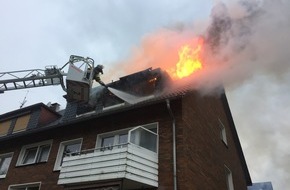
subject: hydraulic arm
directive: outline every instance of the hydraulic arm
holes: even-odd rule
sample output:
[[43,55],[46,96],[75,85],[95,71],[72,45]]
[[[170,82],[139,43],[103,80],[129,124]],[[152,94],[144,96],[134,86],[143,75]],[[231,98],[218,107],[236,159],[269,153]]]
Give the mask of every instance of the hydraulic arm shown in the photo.
[[[45,67],[45,69],[36,69],[15,71],[5,72],[0,72],[0,93],[4,93],[6,91],[22,89],[39,87],[55,85],[62,85],[63,90],[67,92],[67,97],[66,95],[68,101],[74,101],[87,102],[89,99],[90,90],[92,85],[93,78],[94,60],[90,58],[80,57],[82,56],[71,55],[69,61],[64,65],[60,68],[54,65]],[[68,65],[68,72],[63,71],[66,67]],[[66,77],[66,79],[63,78]]]
[[19,89],[32,88],[45,86],[56,85],[61,85],[64,90],[65,90],[65,88],[63,78],[63,77],[67,75],[55,66],[48,66],[44,69],[46,70],[38,69],[24,70],[18,71],[4,72],[0,72],[0,93],[4,93],[4,91],[15,90]]

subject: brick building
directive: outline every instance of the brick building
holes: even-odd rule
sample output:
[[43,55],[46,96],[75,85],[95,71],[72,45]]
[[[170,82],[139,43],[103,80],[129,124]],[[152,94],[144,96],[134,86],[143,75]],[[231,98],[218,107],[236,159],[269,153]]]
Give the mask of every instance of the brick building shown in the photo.
[[[128,190],[146,189],[171,190],[175,189],[216,190],[226,189],[231,190],[245,190],[252,184],[225,94],[209,96],[202,96],[185,84],[171,84],[169,78],[159,69],[148,69],[137,73],[123,77],[119,80],[110,84],[110,91],[101,87],[95,89],[94,101],[88,105],[69,102],[65,111],[57,112],[50,107],[41,103],[0,115],[0,189],[17,190],[81,189],[92,190],[115,190],[119,189]],[[113,89],[123,90],[131,95],[121,98],[119,92]]]

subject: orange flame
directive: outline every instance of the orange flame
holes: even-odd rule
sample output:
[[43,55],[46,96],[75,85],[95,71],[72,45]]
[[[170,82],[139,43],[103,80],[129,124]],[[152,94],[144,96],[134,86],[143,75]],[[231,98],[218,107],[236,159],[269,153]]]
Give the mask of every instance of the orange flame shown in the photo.
[[171,69],[167,72],[172,76],[173,79],[179,79],[190,76],[193,73],[201,69],[202,69],[203,65],[202,64],[201,55],[203,43],[203,39],[200,38],[197,43],[197,46],[195,47],[191,47],[190,45],[186,45],[182,46],[178,53],[179,55],[179,60],[176,65],[176,67],[175,69]]

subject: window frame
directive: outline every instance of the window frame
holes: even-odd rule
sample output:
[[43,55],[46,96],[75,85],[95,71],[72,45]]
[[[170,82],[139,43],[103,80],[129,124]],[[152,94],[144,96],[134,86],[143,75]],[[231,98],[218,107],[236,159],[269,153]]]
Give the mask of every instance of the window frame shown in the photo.
[[[48,141],[44,141],[36,143],[26,145],[22,146],[20,153],[18,157],[17,163],[16,166],[22,166],[35,164],[40,163],[44,163],[48,161],[50,153],[52,146],[52,144],[53,140],[46,140]],[[37,150],[35,154],[33,162],[29,163],[23,163],[24,159],[25,156],[28,149],[30,149],[34,148],[37,147]],[[47,145],[49,146],[49,150],[48,151],[46,160],[42,161],[40,161],[38,160],[41,153],[41,148]]]
[[1,121],[0,124],[1,129],[0,133],[0,137],[5,136],[8,134],[9,130],[11,127],[12,120],[7,120],[5,121]]
[[31,118],[31,113],[27,113],[17,117],[16,120],[15,124],[14,124],[12,132],[13,134],[25,131],[27,130],[28,125]]
[[[144,129],[149,130],[151,129],[156,127],[157,141],[157,152],[156,152],[158,155],[159,139],[159,123],[157,122],[153,122],[151,123],[145,124],[136,126],[123,129],[107,132],[99,134],[97,136],[95,148],[95,150],[102,150],[102,151],[106,150],[106,147],[103,147],[102,146],[102,140],[107,137],[114,136],[114,145],[113,143],[112,147],[108,147],[107,148],[111,150],[114,146],[118,145],[119,136],[124,134],[128,134],[127,139],[127,143],[129,142],[129,138],[130,138],[129,132],[133,129],[139,127],[146,128]],[[121,144],[118,148],[123,147]],[[152,128],[151,126],[152,124]],[[124,146],[126,146],[125,144]],[[154,124],[154,127],[153,126]]]
[[8,190],[19,190],[16,188],[25,188],[25,190],[27,190],[27,188],[32,187],[37,187],[38,185],[38,190],[42,189],[41,188],[41,182],[30,182],[32,183],[17,184],[9,185]]
[[225,174],[226,180],[227,190],[234,190],[233,176],[232,172],[229,168],[228,166],[224,165],[225,170]]
[[[99,134],[98,133],[95,147],[96,151],[97,149],[104,150],[108,147],[102,147],[103,141],[104,138],[108,138],[113,136],[114,137],[114,141],[112,146],[111,144],[112,149],[114,145],[118,144],[118,140],[120,135],[127,134],[128,134],[128,133],[131,128],[127,128],[125,129],[117,130],[109,132]],[[108,149],[111,149],[109,146]],[[128,143],[128,138],[127,141]]]
[[220,134],[220,138],[225,145],[228,146],[227,134],[225,126],[219,117],[218,121],[219,119]]
[[[157,132],[156,133],[152,131],[151,130],[146,128],[142,126],[139,126],[135,127],[130,130],[129,129],[128,135],[129,133],[128,138],[130,140],[128,140],[131,144],[132,142],[129,141],[131,141],[132,131],[140,129],[144,130],[148,132],[157,136],[156,141],[156,151],[151,150],[140,145],[137,145],[136,143],[132,143],[134,144],[142,148],[144,148],[151,151],[157,153],[157,155],[159,151],[158,149],[159,145],[158,142],[159,144],[158,138],[159,140],[159,136]],[[138,144],[140,143],[141,138],[140,134],[141,135],[139,132],[137,136],[134,137],[138,139],[134,139],[139,142]]]
[[80,141],[80,151],[82,150],[82,146],[83,138],[76,138],[78,139],[73,139],[65,141],[62,141],[59,145],[59,147],[57,155],[55,162],[54,168],[53,171],[57,171],[61,170],[61,162],[63,158],[64,150],[64,149],[67,145],[74,144]]
[[[6,178],[6,176],[8,172],[9,168],[11,164],[11,160],[12,162],[14,152],[8,152],[10,153],[1,154],[0,157],[0,161],[2,158],[6,158],[11,157],[11,159],[8,165],[8,167],[6,173],[1,175],[0,173],[0,179],[5,178]],[[1,164],[1,160],[0,162]]]

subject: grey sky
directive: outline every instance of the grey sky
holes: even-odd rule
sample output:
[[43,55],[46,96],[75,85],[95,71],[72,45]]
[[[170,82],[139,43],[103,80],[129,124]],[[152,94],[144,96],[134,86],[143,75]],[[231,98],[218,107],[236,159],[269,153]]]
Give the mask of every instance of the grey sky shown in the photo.
[[[67,62],[71,54],[91,57],[97,62],[105,65],[105,74],[114,70],[119,70],[114,75],[104,76],[107,81],[119,79],[127,68],[122,68],[118,63],[128,60],[133,49],[141,46],[143,41],[161,29],[175,29],[192,28],[192,31],[200,31],[208,26],[212,7],[217,1],[193,1],[187,0],[165,1],[138,1],[134,0],[124,1],[95,1],[89,0],[85,1],[29,0],[24,1],[16,0],[0,0],[0,72],[38,68],[42,69],[47,65],[56,65],[60,67]],[[245,53],[237,56],[231,60],[230,64],[243,61],[249,62],[237,67],[226,67],[224,71],[215,73],[218,80],[225,80],[228,85],[227,94],[232,112],[253,182],[272,181],[275,189],[287,189],[290,185],[289,141],[290,130],[288,126],[290,122],[288,114],[290,110],[290,89],[289,84],[290,74],[288,64],[289,38],[287,33],[289,28],[283,19],[289,20],[289,13],[284,13],[285,10],[290,10],[290,4],[285,0],[278,0],[276,4],[281,4],[278,16],[275,8],[267,10],[270,14],[263,14],[255,19],[251,20],[255,26],[253,30],[254,35],[250,38],[249,47]],[[59,86],[34,89],[29,89],[26,106],[40,102],[59,102],[65,107],[64,93]],[[28,90],[9,91],[1,95],[0,113],[18,109],[25,95]],[[227,3],[230,13],[238,17],[241,10],[231,3]],[[254,50],[253,57],[247,55]],[[223,78],[218,77],[226,74],[227,77]],[[276,7],[271,5],[265,7]],[[232,73],[227,71],[233,69]],[[265,19],[261,19],[264,15]],[[255,31],[259,31],[258,35]]]

